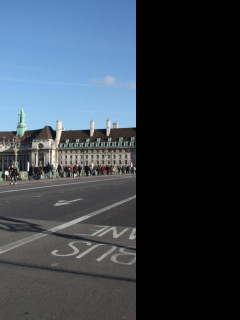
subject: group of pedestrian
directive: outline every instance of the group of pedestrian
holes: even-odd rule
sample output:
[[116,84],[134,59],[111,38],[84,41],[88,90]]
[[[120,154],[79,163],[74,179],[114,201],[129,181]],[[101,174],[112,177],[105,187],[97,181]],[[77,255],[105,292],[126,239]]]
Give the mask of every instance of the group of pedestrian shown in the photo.
[[45,178],[51,179],[49,178],[54,178],[55,173],[55,169],[53,165],[50,165],[48,162],[47,166],[36,166],[30,165],[28,173],[28,179],[30,180],[34,179],[37,180]]
[[28,180],[36,179],[35,180],[41,179],[60,178],[65,178],[87,176],[112,175],[116,173],[123,174],[131,174],[129,173],[136,174],[136,167],[126,166],[121,166],[117,167],[105,165],[99,166],[90,166],[86,165],[86,166],[77,165],[63,166],[60,163],[56,168],[48,163],[48,166],[36,166],[30,165],[28,173]]
[[[30,165],[28,173],[28,180],[35,180],[56,178],[60,178],[88,176],[112,175],[117,173],[120,174],[136,174],[136,166],[117,166],[119,167],[107,165],[90,166],[86,165],[86,166],[77,165],[63,166],[60,163],[56,168],[48,163],[46,166],[38,166]],[[17,168],[13,165],[11,165],[3,171],[1,178],[5,181],[8,181],[16,183],[18,179],[19,175]]]
[[19,173],[17,169],[14,165],[10,165],[12,166],[8,166],[8,168],[5,168],[4,172],[2,173],[2,177],[3,181],[7,181],[12,183],[10,184],[14,183],[16,184],[18,179]]
[[83,167],[79,165],[79,166],[75,165],[67,166],[63,167],[63,166],[59,164],[57,168],[57,172],[59,177],[70,177],[91,176],[108,175],[112,175],[118,172],[120,174],[135,174],[136,172],[136,167],[134,166],[117,166],[119,167],[105,165],[99,166],[101,165],[95,166],[87,166],[89,165],[83,166]]

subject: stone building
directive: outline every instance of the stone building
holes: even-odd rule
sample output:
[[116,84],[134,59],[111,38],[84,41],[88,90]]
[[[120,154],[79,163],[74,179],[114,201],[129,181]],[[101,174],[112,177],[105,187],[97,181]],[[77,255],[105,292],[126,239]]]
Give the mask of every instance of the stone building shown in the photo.
[[2,171],[10,165],[15,164],[16,160],[20,171],[27,171],[30,164],[37,166],[44,166],[50,163],[56,167],[59,163],[63,166],[78,165],[85,166],[110,165],[117,166],[136,165],[136,128],[119,128],[118,123],[114,123],[112,128],[110,120],[107,120],[107,124],[105,129],[95,129],[95,121],[91,121],[89,130],[64,130],[62,121],[57,121],[55,130],[48,126],[37,130],[27,130],[26,121],[26,117],[23,109],[20,110],[18,121],[17,131],[3,132],[0,131],[0,171]]

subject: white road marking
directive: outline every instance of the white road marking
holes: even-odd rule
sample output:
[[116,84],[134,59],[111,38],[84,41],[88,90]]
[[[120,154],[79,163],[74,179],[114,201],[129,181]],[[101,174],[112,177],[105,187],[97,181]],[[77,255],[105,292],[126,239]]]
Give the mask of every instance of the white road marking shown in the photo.
[[24,191],[34,190],[41,189],[57,187],[67,186],[83,184],[89,183],[104,182],[112,181],[116,181],[120,180],[133,178],[131,175],[130,177],[118,178],[113,179],[115,178],[104,179],[104,180],[102,179],[90,181],[84,181],[73,183],[53,185],[47,186],[35,187],[23,189],[13,189],[5,191],[0,191],[0,194],[9,193]]
[[79,218],[69,222],[53,228],[47,231],[42,232],[26,238],[11,244],[7,245],[3,247],[0,247],[0,255],[15,249],[32,242],[36,240],[40,239],[54,233],[56,233],[62,230],[77,224],[81,222],[91,218],[109,210],[119,206],[135,199],[136,199],[136,195],[134,196],[126,199],[109,206],[102,209],[98,210]]
[[108,256],[114,252],[117,248],[116,246],[112,246],[112,248],[107,252],[100,257],[95,261],[100,262],[103,260]]
[[84,199],[80,198],[82,199],[70,200],[72,201],[62,200],[59,201],[53,206],[56,207],[70,205],[75,202],[81,201]]
[[[67,246],[74,250],[73,251],[73,252],[63,254],[59,253],[59,250],[55,250],[51,252],[52,255],[58,257],[62,257],[66,258],[73,257],[76,259],[81,259],[83,258],[90,253],[94,251],[100,247],[105,247],[110,245],[102,244],[94,244],[90,242],[86,241],[75,241],[70,243]],[[115,263],[127,266],[131,266],[136,263],[136,251],[132,252],[126,251],[126,248],[122,247],[123,248],[119,248],[115,246],[111,246],[111,249],[106,252],[96,259],[97,262],[101,262],[111,255],[110,260]],[[74,244],[83,244],[87,246],[87,250],[86,250],[81,253],[80,254],[80,249]],[[117,249],[118,253],[113,255],[112,255]]]

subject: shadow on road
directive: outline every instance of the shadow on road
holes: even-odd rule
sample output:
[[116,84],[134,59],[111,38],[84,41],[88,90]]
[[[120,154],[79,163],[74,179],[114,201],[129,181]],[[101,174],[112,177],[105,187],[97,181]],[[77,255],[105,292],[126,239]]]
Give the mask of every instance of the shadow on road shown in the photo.
[[43,271],[56,272],[81,276],[83,276],[95,278],[99,278],[112,280],[123,281],[132,282],[136,282],[135,278],[126,277],[114,276],[103,274],[98,274],[87,272],[83,272],[71,270],[66,270],[54,267],[41,266],[23,263],[18,263],[1,260],[0,261],[0,265],[25,268],[35,269]]
[[42,232],[45,231],[41,229],[37,224],[31,223],[24,221],[16,219],[9,218],[3,217],[0,216],[0,231],[2,230],[4,231],[17,233],[20,232]]
[[92,242],[93,243],[100,244],[113,245],[117,247],[131,250],[135,250],[137,249],[133,247],[123,246],[120,244],[106,242],[100,241],[95,241],[97,240],[76,236],[78,235],[73,235],[61,233],[51,232],[48,233],[48,230],[43,229],[40,225],[17,219],[2,217],[0,215],[0,232],[2,230],[6,232],[10,232],[17,233],[21,232],[40,233],[45,233],[49,235],[49,236],[53,236],[70,240],[85,241],[87,240]]

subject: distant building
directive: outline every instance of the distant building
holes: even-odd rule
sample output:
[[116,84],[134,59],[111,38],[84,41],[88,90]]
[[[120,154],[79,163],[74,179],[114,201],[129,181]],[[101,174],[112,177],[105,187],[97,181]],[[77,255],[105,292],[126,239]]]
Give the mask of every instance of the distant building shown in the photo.
[[26,121],[26,117],[23,109],[20,110],[18,122],[17,131],[3,132],[0,131],[0,171],[2,171],[10,165],[14,163],[15,159],[14,148],[19,148],[17,158],[20,171],[27,171],[30,164],[37,166],[45,166],[49,163],[57,167],[58,163],[63,166],[78,165],[84,166],[87,165],[91,166],[104,165],[121,166],[136,165],[136,128],[119,128],[118,123],[114,123],[112,129],[110,120],[107,120],[106,129],[96,129],[94,120],[90,124],[90,130],[74,130],[64,131],[62,121],[57,121],[55,130],[48,126],[37,130],[27,130]]

